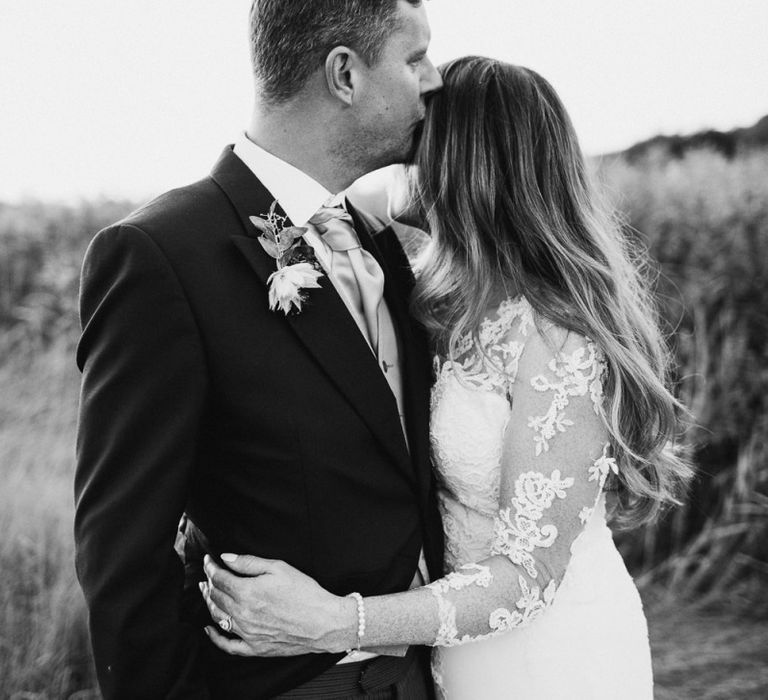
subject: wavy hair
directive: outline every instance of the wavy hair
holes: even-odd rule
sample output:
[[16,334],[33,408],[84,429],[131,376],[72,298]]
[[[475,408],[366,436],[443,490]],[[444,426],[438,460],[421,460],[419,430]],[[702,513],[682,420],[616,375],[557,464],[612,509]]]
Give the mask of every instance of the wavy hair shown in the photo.
[[416,264],[418,278],[412,301],[413,313],[434,336],[441,351],[454,358],[460,338],[469,333],[477,340],[484,312],[501,295],[524,294],[539,316],[591,339],[602,349],[608,368],[603,387],[609,404],[604,414],[618,465],[619,525],[630,526],[654,520],[664,504],[677,503],[692,472],[684,457],[674,447],[684,411],[668,388],[669,353],[659,327],[656,310],[643,280],[644,259],[630,243],[614,215],[597,201],[571,121],[551,85],[534,71],[483,57],[464,57],[439,67],[445,87],[430,100],[415,167],[411,173],[414,200],[431,232],[431,240]]

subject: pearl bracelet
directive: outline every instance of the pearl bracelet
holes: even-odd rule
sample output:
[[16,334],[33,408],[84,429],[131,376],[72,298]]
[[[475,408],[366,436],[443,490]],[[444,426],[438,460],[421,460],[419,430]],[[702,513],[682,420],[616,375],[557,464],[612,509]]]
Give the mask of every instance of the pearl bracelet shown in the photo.
[[366,621],[364,601],[362,595],[358,592],[354,592],[346,596],[352,598],[356,601],[357,607],[358,620],[357,635],[357,643],[356,650],[359,651],[361,647],[361,641],[365,633],[366,625]]

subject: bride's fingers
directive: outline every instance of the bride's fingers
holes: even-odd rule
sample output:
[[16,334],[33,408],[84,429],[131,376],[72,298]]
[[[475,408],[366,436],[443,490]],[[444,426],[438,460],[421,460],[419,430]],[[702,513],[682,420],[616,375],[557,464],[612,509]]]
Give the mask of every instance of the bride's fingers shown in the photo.
[[217,622],[224,617],[225,613],[215,604],[210,595],[210,586],[205,582],[200,582],[198,585],[204,600],[208,608],[212,618]]
[[204,582],[200,582],[199,587],[213,620],[218,624],[223,620],[229,617],[231,624],[231,628],[227,631],[236,632],[237,626],[232,616],[228,613],[213,600],[210,586]]
[[294,655],[305,654],[307,650],[300,648],[281,646],[269,641],[257,643],[252,641],[248,642],[241,639],[228,638],[213,626],[207,626],[204,630],[214,645],[228,654],[237,656],[282,657]]
[[215,586],[216,585],[209,582],[205,584],[205,590],[203,594],[214,603],[223,611],[233,611],[237,608],[235,600],[231,596]]
[[205,555],[204,560],[204,569],[206,576],[211,584],[218,589],[223,591],[231,595],[235,594],[239,586],[242,582],[242,578],[219,566],[209,555]]
[[220,556],[229,569],[241,575],[254,577],[275,572],[275,565],[279,565],[285,562],[258,557],[251,555],[238,555],[229,553],[225,553]]
[[247,643],[240,639],[231,639],[221,634],[219,630],[212,626],[208,626],[204,630],[215,646],[231,655],[242,656],[250,656],[254,655],[251,649]]

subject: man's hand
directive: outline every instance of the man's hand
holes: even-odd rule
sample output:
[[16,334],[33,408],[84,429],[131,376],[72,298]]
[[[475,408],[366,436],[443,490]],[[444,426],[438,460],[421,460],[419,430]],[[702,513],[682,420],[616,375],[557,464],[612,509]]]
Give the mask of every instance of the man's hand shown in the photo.
[[230,615],[232,624],[231,630],[240,639],[231,639],[222,635],[217,627],[207,627],[206,632],[215,645],[229,654],[244,656],[290,656],[311,653],[340,652],[356,645],[357,609],[354,599],[331,595],[311,578],[284,562],[245,555],[223,554],[221,558],[231,571],[221,568],[207,555],[204,564],[208,583],[201,583],[200,588],[213,618],[218,623]]

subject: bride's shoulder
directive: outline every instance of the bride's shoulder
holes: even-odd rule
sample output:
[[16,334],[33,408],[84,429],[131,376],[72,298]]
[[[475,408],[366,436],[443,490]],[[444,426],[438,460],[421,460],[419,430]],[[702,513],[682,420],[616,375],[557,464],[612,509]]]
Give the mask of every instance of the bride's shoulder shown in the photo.
[[[526,387],[537,393],[547,394],[554,392],[553,400],[559,404],[568,396],[584,395],[589,396],[596,413],[602,404],[604,378],[607,367],[604,355],[598,344],[583,334],[534,313],[533,321],[521,343],[514,381],[517,388]],[[510,394],[515,392],[510,387]]]
[[388,167],[366,174],[354,182],[346,191],[346,196],[351,204],[383,224],[390,224],[405,206],[407,199],[407,184],[404,166],[388,166]]
[[481,342],[488,347],[495,347],[503,352],[508,352],[513,345],[519,347],[519,368],[526,374],[543,370],[564,363],[568,365],[592,363],[598,364],[603,361],[602,353],[596,344],[585,335],[556,322],[537,312],[525,296],[519,296],[515,298],[508,298],[501,302],[483,323],[481,330]]

